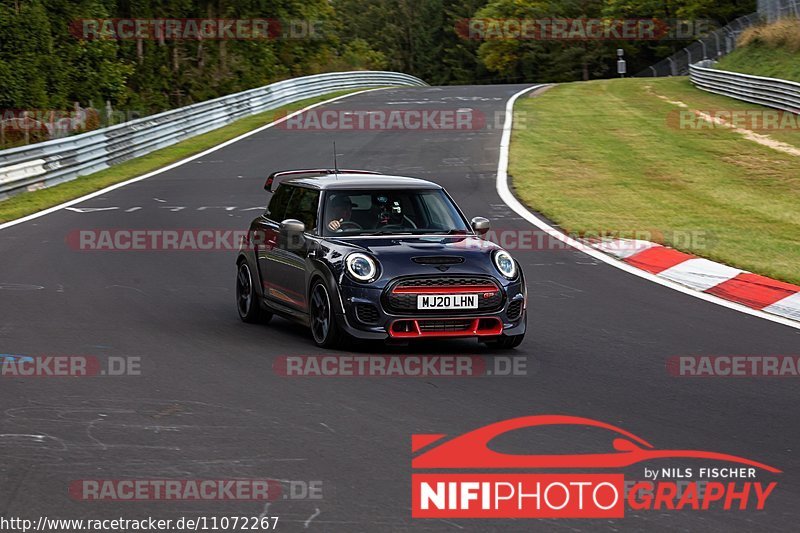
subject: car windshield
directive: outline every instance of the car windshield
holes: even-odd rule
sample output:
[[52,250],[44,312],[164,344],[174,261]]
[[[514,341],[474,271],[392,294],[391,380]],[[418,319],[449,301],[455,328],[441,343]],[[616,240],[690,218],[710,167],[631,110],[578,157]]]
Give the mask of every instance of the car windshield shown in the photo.
[[322,230],[324,236],[351,236],[413,234],[468,234],[469,229],[449,197],[441,190],[389,189],[391,190],[329,190],[325,199]]

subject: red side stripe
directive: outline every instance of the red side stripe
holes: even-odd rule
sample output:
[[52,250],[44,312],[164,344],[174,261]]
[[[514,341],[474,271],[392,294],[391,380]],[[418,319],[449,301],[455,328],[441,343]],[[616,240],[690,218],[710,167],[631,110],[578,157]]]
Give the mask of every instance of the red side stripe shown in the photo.
[[761,309],[795,293],[800,292],[800,286],[794,285],[751,273],[743,273],[704,292],[757,309]]
[[695,256],[688,254],[666,247],[657,246],[643,251],[628,258],[624,261],[636,267],[649,272],[653,274],[657,274],[663,271],[687,260],[695,258]]

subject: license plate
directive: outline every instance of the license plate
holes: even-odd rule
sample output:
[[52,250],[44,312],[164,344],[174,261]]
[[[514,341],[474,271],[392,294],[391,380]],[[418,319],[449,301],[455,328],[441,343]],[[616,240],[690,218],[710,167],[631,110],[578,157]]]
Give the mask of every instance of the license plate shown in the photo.
[[417,295],[417,309],[447,309],[451,310],[462,309],[478,309],[478,294],[453,294],[448,295]]

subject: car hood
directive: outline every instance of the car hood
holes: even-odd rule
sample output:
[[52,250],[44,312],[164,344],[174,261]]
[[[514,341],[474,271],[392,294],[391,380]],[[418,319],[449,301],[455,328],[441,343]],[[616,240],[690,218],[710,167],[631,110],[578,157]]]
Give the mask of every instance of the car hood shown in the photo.
[[[437,275],[470,274],[489,275],[499,278],[491,257],[493,251],[501,248],[497,245],[473,235],[432,235],[434,236],[357,237],[334,240],[337,245],[350,248],[354,251],[361,251],[371,254],[380,262],[382,272],[381,279],[373,286],[380,286],[392,278],[411,275]],[[438,264],[421,264],[414,262],[411,258],[443,258],[448,256],[463,258],[463,262],[444,265]]]

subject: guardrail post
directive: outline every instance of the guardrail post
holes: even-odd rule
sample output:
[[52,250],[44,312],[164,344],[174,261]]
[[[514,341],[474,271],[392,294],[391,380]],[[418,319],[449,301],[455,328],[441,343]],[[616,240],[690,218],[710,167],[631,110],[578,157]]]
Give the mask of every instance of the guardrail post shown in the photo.
[[726,33],[725,38],[726,50],[726,54],[729,54],[735,47],[735,35],[733,31],[727,26],[723,27]]
[[670,75],[673,76],[677,76],[677,69],[675,63],[675,62],[672,57],[667,57],[670,67]]

